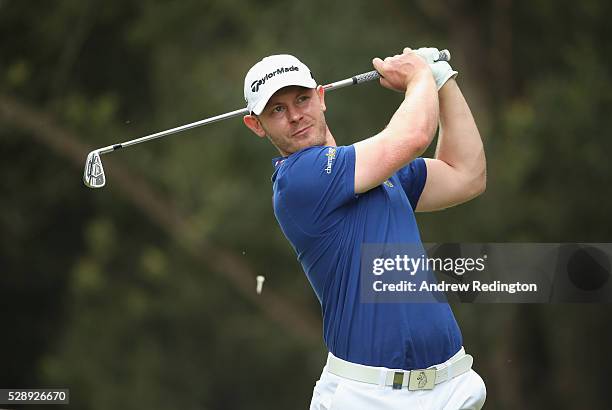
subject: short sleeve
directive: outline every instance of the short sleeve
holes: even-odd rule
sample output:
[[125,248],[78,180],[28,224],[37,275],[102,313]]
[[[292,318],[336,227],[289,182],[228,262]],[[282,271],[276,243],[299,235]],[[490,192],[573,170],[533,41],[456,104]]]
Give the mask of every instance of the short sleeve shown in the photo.
[[276,182],[280,201],[278,205],[282,206],[295,222],[304,229],[309,230],[320,224],[329,224],[332,215],[337,213],[339,208],[343,207],[346,203],[354,199],[355,152],[353,146],[341,146],[339,147],[311,147],[297,153],[286,163]]
[[427,177],[427,169],[425,161],[423,158],[417,158],[401,169],[397,172],[400,182],[410,202],[413,209],[415,209],[422,192],[424,188]]

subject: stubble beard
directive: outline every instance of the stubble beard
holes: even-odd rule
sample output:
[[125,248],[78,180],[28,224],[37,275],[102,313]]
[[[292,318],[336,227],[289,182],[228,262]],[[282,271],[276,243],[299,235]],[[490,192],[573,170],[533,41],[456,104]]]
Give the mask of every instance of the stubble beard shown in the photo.
[[271,137],[269,133],[266,133],[266,136],[272,144],[274,146],[281,152],[281,155],[286,156],[303,149],[314,146],[324,146],[327,141],[327,124],[323,115],[316,125],[316,129],[312,129],[317,133],[312,137],[310,138],[308,143],[304,145],[298,144],[291,140],[291,137],[287,138],[279,138]]

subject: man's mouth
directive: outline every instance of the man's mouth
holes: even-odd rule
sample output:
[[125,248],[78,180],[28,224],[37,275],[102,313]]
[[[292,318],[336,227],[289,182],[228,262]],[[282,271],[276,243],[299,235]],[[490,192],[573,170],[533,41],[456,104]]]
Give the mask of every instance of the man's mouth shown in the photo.
[[303,128],[302,128],[296,132],[292,134],[293,137],[297,137],[302,136],[313,126],[311,125],[310,125]]

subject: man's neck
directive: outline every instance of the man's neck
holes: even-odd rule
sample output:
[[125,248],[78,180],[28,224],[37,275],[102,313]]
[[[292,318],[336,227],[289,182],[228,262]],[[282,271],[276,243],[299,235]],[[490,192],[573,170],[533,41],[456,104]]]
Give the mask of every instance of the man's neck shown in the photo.
[[[326,130],[326,136],[325,143],[318,146],[328,146],[337,147],[337,144],[334,138],[329,129],[328,127]],[[295,152],[289,153],[284,152],[279,149],[279,154],[283,157],[287,157],[294,153]],[[300,151],[307,148],[311,148],[309,147],[305,147],[300,149]],[[317,145],[312,145],[315,146]]]

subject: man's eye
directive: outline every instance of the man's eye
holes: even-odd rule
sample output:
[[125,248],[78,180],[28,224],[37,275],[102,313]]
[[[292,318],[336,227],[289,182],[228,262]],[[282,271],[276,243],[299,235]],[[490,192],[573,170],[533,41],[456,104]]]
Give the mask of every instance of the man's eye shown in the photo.
[[275,113],[279,113],[283,111],[283,107],[281,106],[278,106],[274,107],[272,111]]
[[309,99],[309,96],[305,95],[298,97],[298,102],[303,102]]

